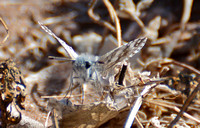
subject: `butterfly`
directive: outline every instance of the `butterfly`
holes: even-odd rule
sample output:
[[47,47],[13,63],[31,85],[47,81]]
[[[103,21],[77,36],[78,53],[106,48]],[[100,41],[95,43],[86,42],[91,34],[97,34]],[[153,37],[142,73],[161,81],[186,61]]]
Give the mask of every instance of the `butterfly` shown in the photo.
[[73,69],[71,81],[72,85],[80,86],[84,84],[88,83],[94,86],[99,90],[100,88],[100,93],[104,85],[109,84],[108,79],[104,76],[110,71],[119,63],[124,61],[133,56],[140,51],[145,44],[147,40],[148,39],[144,37],[136,39],[135,40],[116,48],[112,50],[104,55],[100,56],[96,56],[88,54],[77,54],[73,49],[73,48],[66,44],[63,40],[58,37],[49,29],[44,25],[42,23],[38,22],[43,30],[47,32],[50,35],[57,39],[59,43],[63,46],[65,50],[68,55],[69,59],[59,58],[55,58],[59,60],[64,60],[71,61]]

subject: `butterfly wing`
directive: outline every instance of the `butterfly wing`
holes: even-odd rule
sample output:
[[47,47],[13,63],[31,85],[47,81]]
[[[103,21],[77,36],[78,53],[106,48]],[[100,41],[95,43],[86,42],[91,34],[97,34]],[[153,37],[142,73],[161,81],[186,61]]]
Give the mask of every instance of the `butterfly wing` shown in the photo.
[[98,62],[104,64],[104,66],[103,64],[105,70],[110,68],[119,62],[122,62],[124,60],[128,59],[128,58],[133,56],[140,51],[145,44],[147,40],[147,38],[145,37],[137,39],[135,39],[135,40],[128,43],[109,52],[104,55],[99,57]]
[[40,22],[38,22],[43,30],[47,32],[48,34],[52,36],[56,39],[57,39],[59,43],[63,46],[68,55],[69,55],[70,59],[75,60],[78,56],[78,54],[71,48],[73,47],[71,47],[64,42],[63,40],[56,36],[53,32]]

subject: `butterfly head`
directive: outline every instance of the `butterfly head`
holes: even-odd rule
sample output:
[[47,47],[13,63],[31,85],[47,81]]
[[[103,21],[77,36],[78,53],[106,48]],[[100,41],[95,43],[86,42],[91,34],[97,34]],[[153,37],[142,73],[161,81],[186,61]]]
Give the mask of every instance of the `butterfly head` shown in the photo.
[[73,72],[76,77],[83,79],[84,82],[87,82],[89,80],[93,80],[95,75],[95,68],[98,57],[90,55],[84,54],[83,55],[79,55],[76,59],[76,60],[73,61]]

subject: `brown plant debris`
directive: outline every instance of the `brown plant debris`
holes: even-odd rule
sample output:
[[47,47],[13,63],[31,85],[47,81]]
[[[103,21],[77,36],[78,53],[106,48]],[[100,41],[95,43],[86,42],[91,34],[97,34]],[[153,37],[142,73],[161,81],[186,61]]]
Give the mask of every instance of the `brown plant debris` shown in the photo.
[[[1,61],[0,65],[1,85],[1,126],[6,127],[5,123],[14,124],[7,127],[24,127],[28,128],[33,127],[58,127],[62,128],[69,127],[112,127],[119,128],[127,126],[152,128],[157,127],[200,127],[199,76],[200,66],[200,7],[200,0],[184,0],[180,1],[168,0],[97,0],[50,0],[46,1],[38,0],[0,0],[0,55]],[[145,36],[148,39],[144,47],[133,57],[127,60],[117,59],[121,62],[111,64],[107,71],[103,69],[104,73],[100,73],[105,81],[98,81],[104,86],[99,86],[92,81],[81,84],[76,78],[72,77],[74,71],[73,62],[77,55],[84,53],[97,56],[102,56],[120,46],[128,45],[130,41],[140,39]],[[54,33],[51,37],[41,29],[38,20],[50,29]],[[68,55],[65,50],[57,41],[62,42],[64,46],[69,46],[68,49],[73,49],[76,54],[72,52]],[[23,72],[24,80],[20,74],[19,70]],[[25,94],[23,89],[26,89],[26,99],[24,102]],[[12,60],[15,60],[17,66],[15,66]],[[106,58],[110,60],[114,55]],[[126,125],[129,119],[131,123]],[[132,112],[134,116],[129,117]],[[27,87],[25,86],[24,81],[26,81]],[[128,54],[121,52],[125,56]],[[98,64],[104,64],[100,61]],[[27,109],[21,111],[24,107]]]
[[10,124],[16,124],[20,122],[21,118],[21,112],[18,110],[22,109],[26,109],[24,105],[26,93],[25,92],[26,86],[21,75],[21,73],[17,67],[15,65],[14,61],[10,59],[7,60],[3,61],[2,61],[0,65],[0,73],[1,77],[0,81],[1,86],[0,91],[0,103],[1,117],[2,127],[5,127],[9,125]]

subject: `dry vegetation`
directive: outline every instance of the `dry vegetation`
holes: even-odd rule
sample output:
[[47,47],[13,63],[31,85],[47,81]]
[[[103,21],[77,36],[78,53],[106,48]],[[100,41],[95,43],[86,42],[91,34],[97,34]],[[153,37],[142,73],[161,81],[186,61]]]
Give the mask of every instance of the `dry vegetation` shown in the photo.
[[[179,127],[200,127],[200,121],[199,83],[200,67],[200,0],[133,0],[119,0],[113,1],[105,0],[101,1],[95,0],[34,0],[0,0],[0,17],[2,18],[0,26],[0,56],[2,61],[1,65],[9,58],[15,61],[16,65],[20,70],[24,78],[26,89],[26,95],[25,104],[21,97],[16,100],[19,106],[22,102],[25,106],[25,110],[17,109],[21,112],[22,118],[20,123],[7,126],[11,127],[62,127],[124,127],[132,108],[136,116],[132,115],[135,119],[132,127],[170,127],[174,126]],[[122,64],[114,69],[117,73],[113,74],[114,81],[105,94],[109,94],[113,96],[100,96],[94,86],[85,91],[84,101],[82,104],[82,93],[80,87],[70,90],[70,95],[65,96],[70,84],[70,74],[72,71],[72,67],[70,63],[62,62],[48,59],[48,56],[53,56],[66,57],[66,53],[63,48],[56,40],[41,29],[38,21],[49,27],[56,35],[62,39],[78,53],[88,53],[96,55],[102,55],[116,47],[140,37],[147,37],[148,39],[145,46],[140,53],[129,60],[123,83],[124,86],[117,85]],[[10,75],[6,68],[1,68],[1,76]],[[9,110],[2,110],[8,105],[2,105],[5,100],[1,96],[1,113]],[[1,95],[3,91],[7,90],[2,88],[7,81],[1,77]],[[9,104],[20,95],[13,92],[12,97],[8,104]],[[17,86],[6,84],[12,86],[12,90],[17,90]],[[5,115],[2,115],[2,121],[5,121]],[[20,77],[13,75],[13,79]],[[9,120],[5,123],[14,123]],[[17,71],[19,70],[14,66]]]

